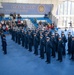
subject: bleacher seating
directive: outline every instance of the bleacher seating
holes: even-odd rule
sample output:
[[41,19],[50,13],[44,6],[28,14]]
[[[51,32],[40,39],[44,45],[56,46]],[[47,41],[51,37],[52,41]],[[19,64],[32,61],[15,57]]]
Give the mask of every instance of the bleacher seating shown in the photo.
[[[21,18],[21,20],[28,19],[31,21],[30,23],[33,25],[37,28],[38,27],[38,23],[37,23],[38,21],[44,21],[50,24],[52,24],[52,21],[49,18],[39,17],[38,18],[31,17],[31,18],[28,17],[28,18],[25,18],[25,17]],[[1,20],[11,20],[9,17],[3,18],[4,19],[0,18],[0,22]],[[35,22],[35,19],[37,20],[37,22]],[[31,22],[32,22],[32,23]]]
[[[52,24],[52,22],[49,18],[39,17],[40,18],[36,18],[36,20],[39,21],[45,21],[50,24]],[[35,19],[35,18],[30,18],[30,19],[35,26],[36,27],[38,27],[38,23],[34,21]]]

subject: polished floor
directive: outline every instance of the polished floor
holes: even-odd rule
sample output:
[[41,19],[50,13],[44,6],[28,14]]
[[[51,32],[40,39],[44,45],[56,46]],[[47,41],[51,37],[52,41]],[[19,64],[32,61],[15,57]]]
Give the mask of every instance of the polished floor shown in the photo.
[[38,54],[38,56],[36,56],[32,53],[34,52],[30,52],[24,48],[20,45],[17,44],[11,40],[11,36],[9,35],[7,35],[7,45],[8,43],[7,50],[7,55],[4,55],[1,49],[2,49],[1,44],[1,39],[0,42],[0,75],[74,75],[74,61],[69,60],[69,58],[70,58],[67,54],[66,57],[63,57],[63,62],[59,63],[61,62],[55,60],[58,58],[51,58],[51,62],[52,63],[48,64],[44,61],[47,59],[40,59]]

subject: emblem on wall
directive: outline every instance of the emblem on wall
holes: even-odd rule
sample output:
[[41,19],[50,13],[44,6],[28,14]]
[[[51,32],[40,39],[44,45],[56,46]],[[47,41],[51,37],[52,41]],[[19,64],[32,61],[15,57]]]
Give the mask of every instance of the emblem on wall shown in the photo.
[[39,6],[39,10],[40,12],[44,12],[44,6],[40,5],[42,6]]

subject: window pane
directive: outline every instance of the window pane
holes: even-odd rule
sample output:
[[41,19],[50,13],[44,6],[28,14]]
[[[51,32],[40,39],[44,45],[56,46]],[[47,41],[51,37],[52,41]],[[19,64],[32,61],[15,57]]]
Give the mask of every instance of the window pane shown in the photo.
[[74,14],[74,2],[72,2],[72,10],[71,11],[73,16]]
[[68,7],[68,2],[67,1],[63,3],[64,5],[64,15],[67,15]]
[[73,17],[74,13],[74,2],[72,1],[67,1],[69,0],[66,1],[59,5],[58,10],[58,15],[56,15],[60,17],[60,19],[58,19],[58,23],[60,24],[60,27],[69,27],[71,25],[68,23],[72,22],[72,26],[74,26],[74,15]]
[[68,15],[70,15],[71,11],[71,3],[72,2],[68,1]]
[[63,15],[63,4],[61,4],[60,7],[60,15]]

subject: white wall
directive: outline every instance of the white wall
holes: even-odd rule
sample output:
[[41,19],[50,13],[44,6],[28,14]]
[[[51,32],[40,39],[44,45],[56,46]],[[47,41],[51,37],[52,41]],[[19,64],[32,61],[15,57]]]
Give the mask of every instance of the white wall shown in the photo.
[[49,4],[53,1],[51,0],[0,0],[2,2],[6,2],[19,3],[33,3],[36,4],[34,3],[39,4]]
[[40,4],[48,4],[55,3],[60,0],[0,0],[0,2],[6,2],[19,3],[35,3],[33,4],[37,3],[36,4],[42,3]]

